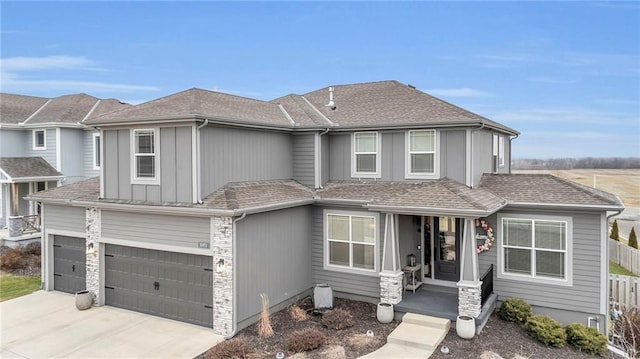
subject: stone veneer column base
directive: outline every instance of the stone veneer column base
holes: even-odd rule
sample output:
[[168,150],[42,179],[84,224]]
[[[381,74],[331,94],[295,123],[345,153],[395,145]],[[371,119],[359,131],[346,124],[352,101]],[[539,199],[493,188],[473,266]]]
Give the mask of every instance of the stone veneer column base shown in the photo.
[[476,318],[481,314],[481,289],[482,281],[475,282],[465,281],[461,281],[457,283],[459,291],[458,298],[458,316],[468,316]]
[[22,225],[23,221],[23,217],[21,216],[9,216],[7,225],[9,230],[9,237],[17,237],[23,234]]
[[[232,217],[213,217],[213,259],[214,277],[213,290],[214,306],[213,329],[214,333],[225,336],[232,334],[233,326],[233,254],[233,235],[232,237],[233,226]],[[222,265],[218,267],[219,262]]]
[[402,301],[403,285],[403,272],[395,273],[386,273],[382,272],[384,273],[380,273],[380,286],[381,290],[380,299],[383,303],[397,304]]
[[101,227],[100,210],[95,207],[86,208],[86,288],[92,295],[94,305],[100,305],[100,257],[99,242],[101,231]]

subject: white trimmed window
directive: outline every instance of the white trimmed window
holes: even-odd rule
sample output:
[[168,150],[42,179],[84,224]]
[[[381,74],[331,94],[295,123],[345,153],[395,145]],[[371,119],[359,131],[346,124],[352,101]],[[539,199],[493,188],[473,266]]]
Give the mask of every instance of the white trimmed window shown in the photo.
[[92,139],[93,147],[93,169],[96,170],[100,169],[101,163],[101,138],[99,133],[93,133]]
[[324,257],[325,269],[354,272],[361,272],[365,274],[377,275],[378,269],[377,255],[378,251],[378,232],[377,227],[378,217],[369,213],[338,211],[325,211],[325,246]]
[[500,224],[500,245],[498,249],[498,255],[499,277],[503,278],[563,285],[572,285],[571,265],[572,227],[572,218],[544,216],[530,216],[510,214],[499,215],[498,220]]
[[380,137],[378,132],[357,132],[353,134],[352,141],[352,177],[365,178],[380,178]]
[[46,150],[46,130],[34,130],[32,131],[33,141],[33,150]]
[[132,177],[133,175],[132,183],[153,184],[158,184],[159,158],[157,151],[158,149],[158,138],[156,129],[134,129],[132,132]]
[[438,143],[439,133],[435,130],[414,130],[407,131],[405,140],[406,146],[405,177],[409,179],[433,179],[438,177],[439,164],[438,153]]

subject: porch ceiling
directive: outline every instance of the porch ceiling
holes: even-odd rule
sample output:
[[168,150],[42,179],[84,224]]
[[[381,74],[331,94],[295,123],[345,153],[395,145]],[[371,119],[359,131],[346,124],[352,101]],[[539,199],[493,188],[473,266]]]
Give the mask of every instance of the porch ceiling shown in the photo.
[[486,216],[506,206],[505,200],[484,189],[470,188],[456,181],[446,178],[439,180],[415,183],[399,182],[365,181],[351,181],[329,182],[324,189],[317,192],[317,199],[324,202],[341,201],[360,202],[369,209],[396,213],[435,215]]

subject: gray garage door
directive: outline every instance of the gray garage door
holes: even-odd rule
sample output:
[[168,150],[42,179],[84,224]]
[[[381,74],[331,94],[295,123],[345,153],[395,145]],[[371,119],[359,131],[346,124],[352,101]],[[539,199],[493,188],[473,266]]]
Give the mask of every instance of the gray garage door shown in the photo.
[[209,327],[213,326],[213,282],[212,257],[153,250],[107,244],[105,250],[105,304]]
[[54,238],[53,250],[54,262],[54,289],[62,292],[73,293],[86,289],[86,267],[85,238],[80,238],[55,235]]

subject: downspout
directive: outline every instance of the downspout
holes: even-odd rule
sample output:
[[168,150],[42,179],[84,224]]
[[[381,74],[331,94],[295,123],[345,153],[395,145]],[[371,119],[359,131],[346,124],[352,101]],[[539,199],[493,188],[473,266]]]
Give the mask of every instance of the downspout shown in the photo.
[[237,255],[236,250],[236,233],[237,223],[245,218],[247,214],[243,212],[240,217],[233,219],[232,224],[232,251],[234,258],[232,262],[232,272],[233,270],[232,279],[233,310],[232,317],[232,329],[231,333],[225,336],[224,339],[230,339],[234,337],[237,331],[237,299],[236,270],[237,266],[236,255]]
[[201,147],[200,132],[201,128],[207,126],[210,120],[205,118],[203,123],[199,126],[196,127],[196,173],[197,179],[196,177],[196,182],[197,204],[203,204],[202,198],[201,179],[201,150],[200,145]]

